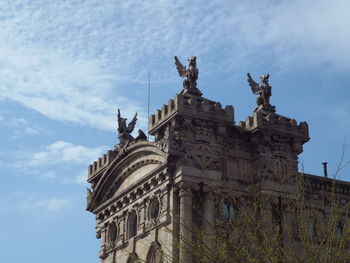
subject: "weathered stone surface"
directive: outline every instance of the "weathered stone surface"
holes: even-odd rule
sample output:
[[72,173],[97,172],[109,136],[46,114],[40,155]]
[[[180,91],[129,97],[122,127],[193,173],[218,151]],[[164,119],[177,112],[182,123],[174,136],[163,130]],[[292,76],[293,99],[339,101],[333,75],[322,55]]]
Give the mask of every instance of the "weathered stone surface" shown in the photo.
[[[234,120],[234,108],[230,106],[222,107],[220,103],[203,98],[201,94],[194,92],[184,92],[178,94],[153,115],[149,116],[149,132],[156,139],[152,142],[145,140],[132,140],[113,150],[109,151],[95,162],[89,166],[88,179],[92,189],[88,191],[88,210],[96,215],[96,235],[101,241],[100,258],[102,263],[131,262],[137,258],[151,262],[160,262],[163,257],[167,256],[174,259],[179,258],[185,262],[191,262],[191,256],[179,246],[178,232],[186,236],[185,224],[189,226],[197,223],[193,221],[192,201],[199,196],[203,201],[205,212],[202,216],[210,222],[218,214],[214,211],[222,200],[217,200],[212,193],[212,189],[223,190],[230,186],[230,191],[236,195],[238,202],[246,202],[246,190],[249,185],[259,183],[260,191],[272,198],[282,195],[282,202],[286,202],[288,195],[295,193],[295,178],[298,174],[298,156],[303,150],[302,146],[309,140],[308,124],[277,114],[274,106],[267,103],[259,104],[251,116],[235,125]],[[330,179],[311,175],[306,175],[312,189],[316,191],[331,191]],[[350,183],[340,182],[337,190],[343,199],[349,201],[350,193]],[[204,224],[204,228],[211,235],[209,226]],[[208,241],[207,246],[213,245]]]

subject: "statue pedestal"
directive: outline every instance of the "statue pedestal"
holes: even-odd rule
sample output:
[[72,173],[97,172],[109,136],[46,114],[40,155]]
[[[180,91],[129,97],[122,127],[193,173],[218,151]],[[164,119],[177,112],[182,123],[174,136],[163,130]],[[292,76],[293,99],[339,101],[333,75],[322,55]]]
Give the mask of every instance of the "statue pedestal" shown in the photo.
[[269,112],[275,113],[276,111],[275,107],[276,109],[276,107],[270,104],[262,104],[258,106],[254,111],[255,112],[260,112],[271,113]]
[[181,95],[185,95],[189,94],[197,96],[202,96],[202,94],[198,88],[188,88],[190,89],[184,88],[180,93]]

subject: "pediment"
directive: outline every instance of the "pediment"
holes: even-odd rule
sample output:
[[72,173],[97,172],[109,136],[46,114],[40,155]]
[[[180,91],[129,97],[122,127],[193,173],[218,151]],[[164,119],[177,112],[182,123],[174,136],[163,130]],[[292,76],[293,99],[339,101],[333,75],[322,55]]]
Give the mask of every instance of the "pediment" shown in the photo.
[[116,187],[113,192],[119,193],[132,186],[138,182],[146,175],[160,167],[162,163],[160,161],[152,159],[147,159],[145,160],[140,160],[132,165],[138,166],[133,169],[127,169],[119,176],[119,180],[115,181],[114,183]]
[[153,172],[158,170],[166,161],[166,154],[158,149],[153,143],[149,142],[140,145],[135,145],[131,148],[128,148],[127,154],[118,156],[109,166],[106,170],[97,184],[93,194],[93,199],[89,209],[92,210],[114,196],[116,196],[120,193],[132,188],[146,176]]

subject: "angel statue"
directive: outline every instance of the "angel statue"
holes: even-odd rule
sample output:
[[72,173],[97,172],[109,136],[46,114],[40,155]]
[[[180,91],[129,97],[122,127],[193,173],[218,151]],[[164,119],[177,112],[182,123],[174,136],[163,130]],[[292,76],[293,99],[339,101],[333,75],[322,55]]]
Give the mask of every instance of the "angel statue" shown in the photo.
[[122,118],[120,114],[120,109],[118,109],[118,116],[117,114],[118,120],[118,138],[120,142],[121,145],[123,145],[127,146],[129,143],[130,142],[134,140],[134,138],[131,134],[135,127],[135,126],[137,119],[137,112],[131,121],[127,126],[126,123],[127,118]]
[[250,86],[253,93],[254,94],[259,95],[257,99],[257,104],[258,106],[262,105],[266,105],[270,106],[270,97],[272,94],[271,89],[273,88],[268,84],[269,74],[265,74],[260,77],[261,81],[260,84],[256,83],[252,78],[250,74],[249,73],[247,74],[248,78],[248,82]]
[[196,86],[197,86],[198,73],[198,69],[196,65],[196,58],[197,57],[193,56],[187,59],[189,63],[187,68],[183,65],[181,63],[177,57],[176,55],[175,58],[175,64],[178,71],[180,77],[185,78],[186,76],[186,78],[183,82],[183,88],[184,88],[183,92],[186,92],[201,96],[202,94]]

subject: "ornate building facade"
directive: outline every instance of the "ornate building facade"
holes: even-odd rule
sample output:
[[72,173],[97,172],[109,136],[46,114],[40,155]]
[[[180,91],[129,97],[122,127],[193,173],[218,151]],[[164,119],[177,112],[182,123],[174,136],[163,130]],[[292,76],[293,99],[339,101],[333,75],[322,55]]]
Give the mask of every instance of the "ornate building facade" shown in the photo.
[[[261,83],[255,83],[248,73],[248,81],[254,94],[258,95],[257,106],[251,117],[236,124],[234,118],[234,109],[231,105],[223,107],[220,103],[204,98],[196,85],[198,74],[195,57],[191,57],[187,68],[176,59],[176,63],[180,76],[185,78],[182,91],[154,114],[149,117],[149,134],[154,136],[154,141],[148,141],[142,130],[136,139],[131,134],[136,121],[136,117],[126,126],[126,120],[118,114],[119,132],[120,143],[89,166],[88,181],[91,185],[87,199],[87,210],[96,215],[96,232],[101,244],[99,255],[101,262],[106,263],[146,261],[150,263],[173,262],[193,262],[193,256],[187,248],[187,238],[192,239],[189,229],[194,225],[199,225],[198,217],[205,218],[201,222],[205,235],[210,235],[212,231],[211,226],[218,216],[228,219],[235,216],[237,203],[232,204],[216,195],[215,191],[229,188],[230,193],[237,197],[237,202],[248,194],[248,186],[253,184],[258,186],[260,192],[281,203],[288,202],[289,195],[296,192],[295,178],[298,174],[298,156],[303,150],[303,144],[309,140],[308,124],[276,113],[275,107],[270,104],[271,88],[268,83],[268,75],[263,75]],[[323,177],[307,175],[314,193],[324,192],[330,183]],[[342,182],[338,189],[341,199],[348,203],[350,192],[350,184]],[[193,208],[193,203],[200,198],[202,206],[200,214]],[[213,246],[208,239],[207,246]]]

